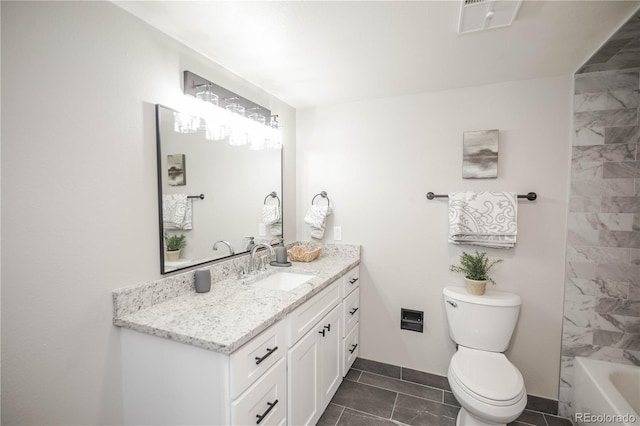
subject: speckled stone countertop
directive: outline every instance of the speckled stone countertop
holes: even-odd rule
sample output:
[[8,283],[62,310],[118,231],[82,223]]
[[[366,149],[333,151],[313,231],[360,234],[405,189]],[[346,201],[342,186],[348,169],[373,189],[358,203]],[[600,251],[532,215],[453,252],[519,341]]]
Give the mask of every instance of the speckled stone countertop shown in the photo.
[[[194,286],[194,271],[172,276],[153,282],[113,291],[114,325],[200,347],[225,354],[230,354],[345,274],[360,263],[360,246],[350,245],[327,244],[321,246],[323,250],[319,258],[311,263],[293,262],[293,267],[281,268],[269,266],[267,270],[256,275],[237,278],[238,271],[248,264],[248,256],[239,257],[210,266],[212,281],[211,292],[196,294]],[[273,290],[252,286],[251,282],[276,272],[292,272],[314,275],[311,280],[290,291]]]

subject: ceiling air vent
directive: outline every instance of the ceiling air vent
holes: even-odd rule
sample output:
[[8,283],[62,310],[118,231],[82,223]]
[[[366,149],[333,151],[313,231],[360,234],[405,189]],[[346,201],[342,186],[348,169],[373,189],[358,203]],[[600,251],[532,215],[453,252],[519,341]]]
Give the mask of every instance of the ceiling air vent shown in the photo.
[[516,16],[522,2],[522,0],[462,0],[461,5],[458,29],[458,33],[461,34],[508,26],[511,25]]

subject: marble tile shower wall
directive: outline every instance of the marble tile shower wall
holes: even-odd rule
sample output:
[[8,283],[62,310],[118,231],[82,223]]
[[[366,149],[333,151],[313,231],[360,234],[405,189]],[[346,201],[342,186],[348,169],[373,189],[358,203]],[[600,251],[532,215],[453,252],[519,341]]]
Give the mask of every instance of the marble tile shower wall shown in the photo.
[[559,402],[559,415],[570,416],[571,410],[574,357],[579,356],[619,363],[640,365],[640,156],[639,152],[640,130],[638,119],[640,84],[640,68],[621,71],[580,74],[575,76],[574,117],[574,130],[567,244],[562,353]]

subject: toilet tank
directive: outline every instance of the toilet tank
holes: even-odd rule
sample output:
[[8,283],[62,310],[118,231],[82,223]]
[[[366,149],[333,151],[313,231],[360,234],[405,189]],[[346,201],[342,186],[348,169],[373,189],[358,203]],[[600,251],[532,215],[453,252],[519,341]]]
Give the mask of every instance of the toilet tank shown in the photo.
[[462,287],[447,287],[443,289],[445,309],[447,315],[450,338],[459,345],[480,350],[496,352],[503,352],[508,348],[510,340],[517,322],[521,301],[520,296],[510,293],[488,290],[481,296],[471,295]]

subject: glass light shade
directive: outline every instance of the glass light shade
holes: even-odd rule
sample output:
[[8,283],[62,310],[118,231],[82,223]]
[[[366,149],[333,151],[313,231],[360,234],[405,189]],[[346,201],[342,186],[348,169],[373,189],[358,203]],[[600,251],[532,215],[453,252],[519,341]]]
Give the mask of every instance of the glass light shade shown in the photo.
[[189,115],[184,113],[174,112],[174,131],[181,133],[193,133],[197,132],[200,126],[200,121],[199,117]]
[[219,97],[207,87],[202,91],[196,93],[196,98],[197,98],[205,102],[211,103],[212,104],[216,106],[218,106],[219,102]]
[[265,125],[266,121],[265,115],[264,117],[263,115],[256,113],[254,113],[250,115],[249,114],[248,118],[263,125]]
[[239,104],[235,103],[231,103],[225,107],[226,110],[244,117],[245,113],[245,107]]
[[208,140],[220,140],[225,139],[226,135],[225,131],[225,127],[217,123],[212,121],[206,122],[204,127],[205,133],[205,138]]

